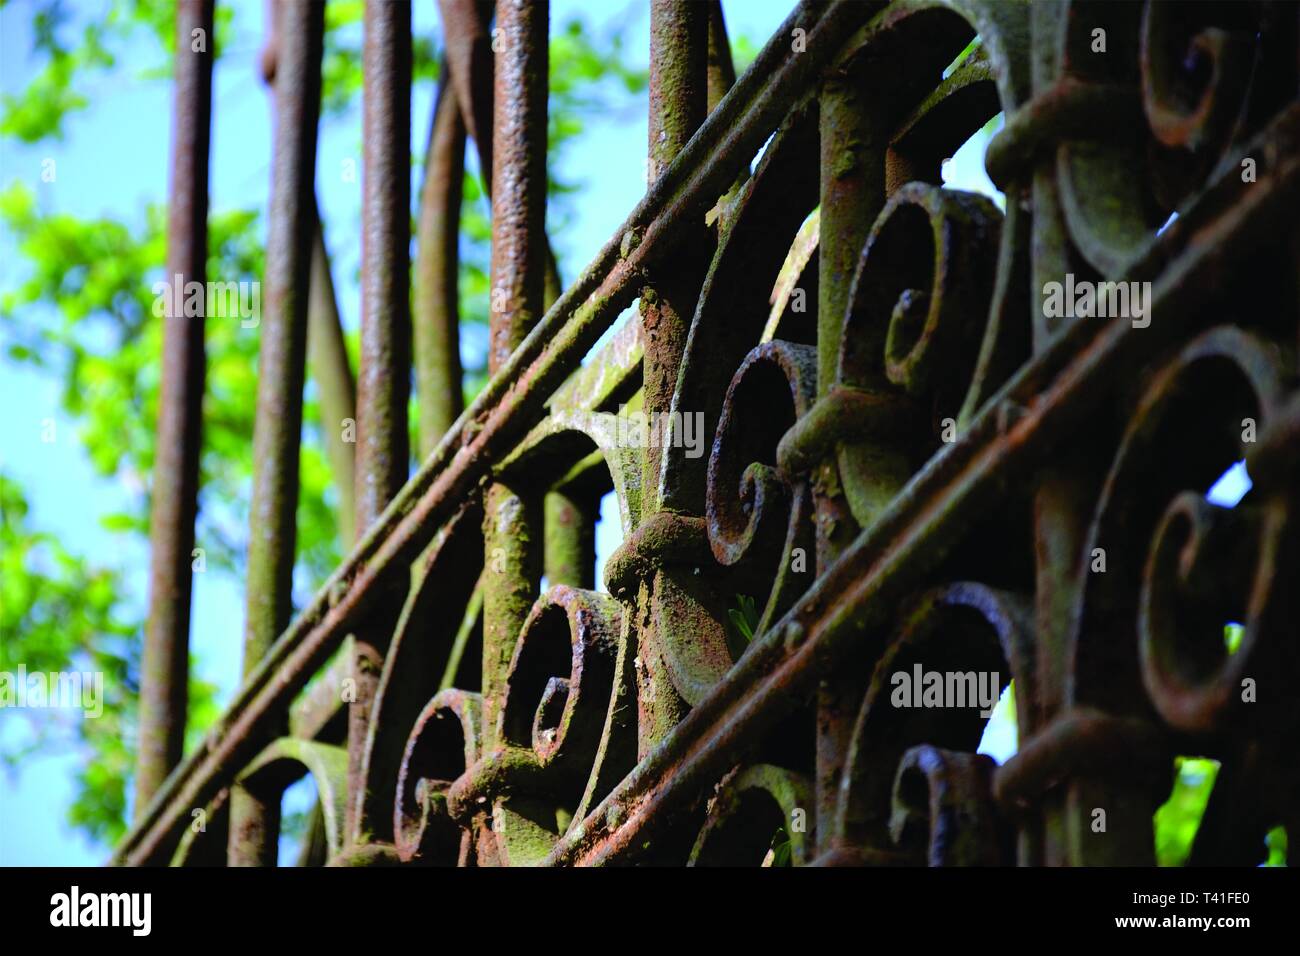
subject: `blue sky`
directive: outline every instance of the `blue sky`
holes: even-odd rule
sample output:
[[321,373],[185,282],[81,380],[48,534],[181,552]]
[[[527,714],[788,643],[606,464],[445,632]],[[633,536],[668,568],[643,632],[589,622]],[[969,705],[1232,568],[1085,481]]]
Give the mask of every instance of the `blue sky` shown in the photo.
[[[64,140],[30,147],[0,140],[0,189],[20,180],[35,190],[42,209],[85,217],[110,216],[138,223],[147,204],[165,202],[171,90],[167,81],[139,79],[136,71],[159,60],[152,47],[91,86],[92,108],[69,116]],[[140,491],[138,476],[97,477],[81,448],[74,423],[60,411],[58,382],[0,357],[0,468],[15,476],[30,496],[32,525],[56,533],[73,552],[124,569],[134,607],[144,607],[148,552],[140,540],[101,528],[101,515],[131,509]],[[215,69],[211,202],[213,210],[265,206],[269,179],[269,102],[256,72],[263,10],[262,0],[233,0],[237,35]],[[591,260],[644,191],[646,124],[644,107],[587,119],[587,133],[569,149],[560,174],[582,185],[574,200],[577,216],[573,228],[553,237],[569,281]],[[108,849],[90,845],[65,824],[76,754],[50,753],[25,759],[19,773],[0,776],[0,861],[5,863],[98,864]],[[340,172],[346,159],[360,164],[360,110],[322,126],[317,178],[344,325],[354,328],[359,314],[355,274],[358,254],[359,184],[344,185]],[[195,577],[192,648],[204,677],[218,685],[223,703],[234,693],[240,669],[243,602],[239,582],[219,572]],[[595,29],[631,8],[634,23],[623,44],[629,59],[644,65],[648,54],[648,5],[640,0],[614,4],[558,0],[552,4],[552,30],[579,14]],[[17,93],[31,67],[30,5],[19,0],[0,9],[0,91]],[[761,44],[790,11],[790,0],[723,0],[730,31]],[[964,150],[944,169],[948,184],[995,194],[982,169],[982,145]],[[22,275],[11,235],[0,235],[0,289],[9,288]],[[414,99],[412,142],[422,150],[430,121],[432,90],[424,89]],[[414,5],[417,36],[437,33],[436,4],[428,0]],[[617,519],[600,525],[597,544],[599,562],[618,545]],[[1014,737],[999,731],[985,748],[1002,758],[1014,748]],[[24,733],[22,722],[0,713],[0,740]],[[58,163],[55,183],[41,182],[41,162],[50,157]],[[59,438],[53,443],[41,442],[41,422],[54,418]],[[92,0],[77,15],[99,9]],[[482,348],[471,336],[465,348]]]

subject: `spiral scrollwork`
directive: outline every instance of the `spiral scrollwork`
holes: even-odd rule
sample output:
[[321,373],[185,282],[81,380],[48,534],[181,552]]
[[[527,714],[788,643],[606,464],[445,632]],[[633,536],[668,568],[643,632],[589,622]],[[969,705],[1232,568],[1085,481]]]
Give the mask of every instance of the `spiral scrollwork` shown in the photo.
[[[706,514],[711,548],[720,565],[745,572],[735,587],[749,593],[767,593],[758,631],[784,612],[805,582],[813,544],[810,495],[806,483],[785,473],[778,463],[777,444],[791,425],[810,410],[815,396],[816,356],[813,348],[775,341],[754,348],[736,372],[727,391],[709,464]],[[803,567],[795,559],[795,549],[803,548]]]

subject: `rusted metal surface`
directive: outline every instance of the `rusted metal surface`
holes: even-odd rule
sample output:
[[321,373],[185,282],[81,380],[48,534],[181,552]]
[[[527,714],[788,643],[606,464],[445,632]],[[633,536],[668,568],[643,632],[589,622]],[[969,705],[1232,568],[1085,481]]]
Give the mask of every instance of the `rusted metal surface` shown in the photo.
[[490,193],[493,162],[494,57],[490,29],[492,3],[481,0],[438,0],[444,36],[449,81],[460,108],[461,117],[468,135],[475,143],[480,169],[486,188]]
[[[317,203],[312,212],[315,219],[309,286],[308,321],[308,372],[318,388],[323,439],[338,497],[336,509],[339,542],[345,550],[355,541],[354,501],[355,495],[355,466],[354,443],[348,438],[347,422],[355,422],[356,384],[347,349],[335,291],[332,267]],[[262,78],[269,88],[274,86],[282,8],[275,0],[267,0],[264,6],[265,37],[259,61]]]
[[[1199,5],[1188,20],[1157,3],[849,2],[801,5],[732,85],[718,4],[651,3],[651,186],[588,270],[544,314],[545,5],[499,3],[495,59],[482,9],[446,0],[448,68],[460,111],[438,110],[448,139],[430,161],[454,171],[465,136],[493,128],[492,379],[381,513],[374,502],[352,555],[255,668],[205,749],[174,771],[117,852],[123,864],[170,860],[191,809],[261,801],[265,843],[280,788],[303,771],[327,783],[312,860],[342,865],[586,865],[616,863],[823,865],[1150,864],[1153,812],[1169,797],[1175,756],[1204,753],[1222,764],[1191,861],[1255,865],[1270,827],[1300,824],[1294,764],[1300,565],[1300,403],[1295,370],[1300,133],[1294,4]],[[360,820],[339,831],[337,731],[299,708],[294,741],[277,741],[296,695],[351,632],[366,634],[376,673],[360,751],[352,736],[346,799]],[[959,703],[909,706],[896,678],[923,671],[987,677],[984,694],[1015,684],[1017,751],[1001,764],[977,752],[988,713]],[[943,187],[941,162],[1000,110],[1006,118],[986,157],[1006,204]],[[1135,315],[1049,309],[1049,283],[1150,282],[1149,303]],[[628,410],[700,417],[700,456],[680,442],[628,438]],[[595,581],[592,530],[602,494],[614,492],[624,539]],[[1243,457],[1254,487],[1235,509],[1206,500],[1206,489]],[[430,173],[429,228],[451,239],[449,184]],[[598,337],[638,297],[641,313],[584,367],[579,364]],[[368,143],[405,171],[405,146],[377,135]],[[206,841],[186,837],[174,862],[204,861]],[[481,90],[485,57],[498,81],[486,114]],[[431,273],[444,284],[454,268],[444,250]],[[1105,28],[1110,54],[1094,57],[1095,28]],[[1241,622],[1240,644],[1224,645],[1227,622]],[[391,375],[409,367],[376,345]],[[753,635],[735,630],[742,596]]]
[[[857,255],[885,198],[884,136],[888,123],[881,111],[865,108],[873,85],[862,66],[853,60],[837,63],[829,72],[818,99],[819,143],[819,221],[816,383],[823,401],[830,396]],[[818,819],[830,819],[844,763],[853,708],[865,689],[865,674],[859,665],[821,681],[817,689],[814,789]],[[835,449],[826,448],[811,466],[816,536],[816,571],[820,574],[833,564],[859,527],[851,511]],[[902,456],[885,442],[871,442],[864,457],[871,458],[864,477],[872,484],[875,498],[881,502],[898,489],[907,472]],[[820,435],[839,433],[846,423],[835,415],[815,428]],[[824,851],[832,834],[825,824],[817,831]],[[866,324],[878,340],[879,321]],[[880,388],[867,394],[879,397]]]
[[[313,182],[320,96],[323,15],[316,5],[305,3],[285,4],[280,12],[280,31],[275,71],[275,118],[264,316],[261,321],[257,408],[254,438],[254,471],[247,570],[247,594],[243,673],[253,672],[291,616],[300,448],[313,234],[318,231]],[[267,864],[275,861],[279,807],[232,793],[229,861],[234,865]],[[258,740],[268,744],[287,722],[287,714],[267,726]]]
[[[361,352],[358,382],[356,470],[356,519],[359,528],[371,526],[405,483],[410,472],[407,421],[411,358],[410,281],[410,91],[412,64],[411,4],[368,0],[365,10],[363,60],[364,77],[363,104],[364,151],[361,261]],[[366,801],[367,745],[380,677],[407,582],[397,579],[386,582],[380,607],[356,632],[352,656],[355,693],[348,705],[348,840],[350,847],[369,843],[373,818],[388,818]]]
[[[648,181],[653,183],[685,146],[708,112],[708,46],[710,5],[677,0],[652,0],[650,13],[651,25],[649,110]],[[704,272],[699,263],[708,253],[701,223],[687,223],[678,240],[685,245],[683,259],[675,268],[651,275],[640,296],[645,352],[643,379],[644,408],[648,415],[669,412],[686,344],[686,338]],[[657,507],[660,464],[664,456],[660,435],[651,435],[646,455],[645,484],[650,493],[652,509]]]
[[[202,429],[202,408],[206,370],[204,341],[206,313],[193,318],[180,309],[165,320],[156,459],[151,490],[149,607],[142,664],[139,724],[139,756],[136,772],[135,807],[138,816],[182,756],[188,700],[190,607]],[[213,0],[188,0],[176,9],[177,46],[168,209],[167,281],[206,283],[208,187],[211,115]],[[208,41],[201,52],[190,52],[193,30],[202,30]]]
[[323,230],[317,211],[313,240],[308,315],[308,371],[319,389],[320,421],[333,481],[338,493],[337,518],[339,542],[346,550],[355,540],[355,444],[348,440],[348,422],[356,419],[356,386],[336,300],[331,265]]
[[413,337],[416,389],[419,405],[419,438],[421,459],[428,456],[464,409],[459,329],[459,237],[466,138],[466,128],[445,69],[439,83],[427,150],[417,232],[417,254],[414,273]]
[[494,112],[492,183],[491,327],[488,360],[490,373],[499,371],[541,318],[545,267],[544,236],[546,205],[546,137],[549,54],[547,40],[549,4],[512,2],[500,4],[497,13],[499,53],[495,59],[494,101],[503,108]]
[[716,107],[737,79],[730,45],[720,0],[710,0],[708,20],[707,110],[710,111]]
[[[665,567],[657,551],[663,536],[646,533],[640,538],[652,556],[632,588],[636,595],[638,756],[655,746],[687,711],[691,690],[683,691],[683,681],[698,684],[697,670],[716,671],[725,666],[725,645],[720,641],[715,617],[701,606],[701,595],[682,577],[693,574],[690,569]],[[708,109],[708,69],[709,5],[675,0],[652,0],[650,8],[650,52],[648,180],[653,183],[702,122]],[[644,344],[642,406],[651,423],[671,413],[689,327],[689,317],[694,313],[709,247],[701,222],[687,222],[678,237],[684,253],[672,269],[648,273],[639,298]],[[673,524],[671,514],[660,511],[660,473],[672,435],[662,428],[649,428],[642,470],[642,529]],[[677,655],[670,643],[673,635],[693,630],[692,621],[705,625],[696,635],[704,655]],[[668,522],[654,521],[662,515]]]
[[[545,235],[549,4],[532,0],[505,0],[497,5],[492,152],[492,252],[490,281],[489,372],[497,373],[542,316],[546,261]],[[515,647],[538,593],[543,561],[543,492],[527,483],[497,481],[483,491],[483,544],[484,552],[480,738],[485,751],[494,754],[514,744],[506,704]],[[476,861],[504,861],[540,858],[546,850],[532,831],[534,814],[532,804],[524,815],[517,801],[500,801],[479,807],[468,837]]]
[[[490,0],[438,0],[444,28],[449,77],[469,135],[475,142],[483,188],[490,198],[494,185],[493,145],[495,82],[495,48],[500,45],[499,33],[495,45],[491,25],[494,3]],[[545,250],[545,286],[544,301],[547,309],[562,292],[557,260],[548,244]]]
[[245,670],[254,668],[290,616],[291,583],[296,527],[297,481],[307,329],[308,294],[313,234],[316,222],[312,177],[316,148],[316,122],[319,106],[321,22],[309,3],[283,7],[284,30],[279,54],[275,92],[276,113],[266,274],[266,306],[261,325],[254,483],[248,570],[249,618],[246,630]]
[[366,5],[364,64],[363,126],[364,130],[361,295],[361,365],[358,377],[357,488],[357,521],[362,528],[374,521],[404,484],[409,473],[406,419],[410,364],[409,263],[410,231],[410,89],[411,55],[410,4],[401,2],[371,2]]

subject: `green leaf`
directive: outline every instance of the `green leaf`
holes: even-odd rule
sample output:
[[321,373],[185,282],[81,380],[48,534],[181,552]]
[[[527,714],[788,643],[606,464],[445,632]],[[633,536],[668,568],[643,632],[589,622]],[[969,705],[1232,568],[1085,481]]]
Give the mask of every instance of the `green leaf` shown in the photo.
[[114,532],[122,532],[143,530],[143,524],[140,516],[118,512],[102,516],[99,523],[106,530]]
[[728,611],[730,620],[739,632],[747,641],[752,640],[753,634],[752,629],[742,612],[733,608]]
[[1175,762],[1177,772],[1170,798],[1155,812],[1154,821],[1157,864],[1161,866],[1182,866],[1186,862],[1210,796],[1219,768],[1218,761],[1200,758],[1178,757]]

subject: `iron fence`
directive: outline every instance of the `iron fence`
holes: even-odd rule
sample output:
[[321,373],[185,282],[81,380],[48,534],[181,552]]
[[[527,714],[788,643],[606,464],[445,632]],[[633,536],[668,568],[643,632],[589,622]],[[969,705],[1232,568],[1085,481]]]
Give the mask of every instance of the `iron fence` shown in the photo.
[[[423,203],[417,286],[434,299],[454,281],[460,169],[470,140],[492,172],[491,380],[466,410],[438,407],[437,370],[417,358],[423,464],[406,480],[411,321],[409,302],[410,8],[397,2],[366,5],[361,360],[356,401],[356,546],[312,602],[291,619],[289,599],[315,203],[312,191],[323,22],[321,4],[281,3],[270,57],[276,124],[258,402],[245,683],[203,746],[180,762],[188,601],[153,603],[141,732],[149,761],[136,822],[115,853],[119,864],[274,863],[283,789],[309,772],[321,806],[307,862],[342,864],[862,864],[1153,864],[1152,814],[1168,796],[1178,755],[1210,756],[1222,765],[1189,862],[1255,864],[1271,826],[1300,833],[1296,741],[1300,674],[1300,394],[1296,384],[1300,25],[1295,4],[959,0],[801,3],[738,79],[731,72],[718,4],[651,0],[650,188],[589,267],[561,293],[546,236],[547,4],[442,1],[446,54]],[[175,510],[155,548],[154,594],[187,594],[203,358],[201,337],[167,342],[159,487]],[[179,57],[172,203],[172,272],[202,272],[211,64]],[[984,677],[1015,688],[1016,753],[1000,765],[977,751],[988,708],[950,699]],[[943,187],[942,161],[1001,113],[985,162],[1006,203]],[[593,527],[605,494],[615,494],[624,539],[596,583]],[[1252,487],[1232,508],[1204,493],[1242,459]],[[211,2],[186,2],[177,29],[212,20]]]

